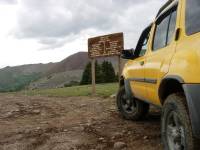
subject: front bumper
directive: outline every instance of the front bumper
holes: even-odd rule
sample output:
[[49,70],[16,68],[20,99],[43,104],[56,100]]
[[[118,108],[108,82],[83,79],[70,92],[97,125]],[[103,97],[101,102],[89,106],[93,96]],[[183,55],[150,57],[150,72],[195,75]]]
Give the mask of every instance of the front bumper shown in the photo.
[[190,117],[191,122],[192,126],[193,133],[195,137],[200,138],[200,84],[183,84],[184,91],[186,96],[188,106]]

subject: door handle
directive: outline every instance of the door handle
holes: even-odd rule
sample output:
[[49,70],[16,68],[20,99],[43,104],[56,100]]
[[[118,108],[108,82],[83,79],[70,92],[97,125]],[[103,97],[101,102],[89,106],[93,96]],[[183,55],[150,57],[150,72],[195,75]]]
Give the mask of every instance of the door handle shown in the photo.
[[175,41],[178,41],[180,36],[180,29],[179,27],[176,31],[175,36]]
[[141,61],[140,64],[142,67],[144,65],[144,61]]

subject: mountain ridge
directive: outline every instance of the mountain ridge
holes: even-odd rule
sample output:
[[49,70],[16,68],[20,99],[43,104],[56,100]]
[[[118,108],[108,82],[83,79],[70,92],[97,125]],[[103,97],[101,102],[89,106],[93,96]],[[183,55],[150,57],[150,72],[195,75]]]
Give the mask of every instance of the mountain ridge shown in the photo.
[[[47,88],[62,87],[63,85],[68,83],[72,81],[79,82],[81,79],[82,73],[86,65],[90,60],[88,57],[88,52],[84,52],[82,51],[71,55],[59,62],[43,64],[42,63],[34,64],[29,64],[11,67],[7,67],[0,69],[0,92],[5,92],[19,90],[23,88],[21,87],[27,87],[32,89],[39,88]],[[117,57],[108,57],[104,58],[97,58],[98,63],[102,63],[104,60],[109,61],[113,64],[114,68],[117,73]]]

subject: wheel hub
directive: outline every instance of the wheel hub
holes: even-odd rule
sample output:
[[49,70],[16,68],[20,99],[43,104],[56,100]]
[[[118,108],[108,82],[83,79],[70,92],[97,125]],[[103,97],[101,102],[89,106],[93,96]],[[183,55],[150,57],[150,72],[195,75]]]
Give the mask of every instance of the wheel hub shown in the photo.
[[126,99],[126,103],[130,106],[131,105],[131,101],[128,99]]
[[121,99],[122,103],[122,106],[125,112],[126,111],[128,113],[133,113],[135,111],[135,107],[134,103],[132,99],[127,98],[126,94],[124,94]]
[[185,142],[184,129],[177,114],[174,112],[173,112],[169,114],[167,121],[167,139],[169,147],[169,150],[184,150],[185,146]]

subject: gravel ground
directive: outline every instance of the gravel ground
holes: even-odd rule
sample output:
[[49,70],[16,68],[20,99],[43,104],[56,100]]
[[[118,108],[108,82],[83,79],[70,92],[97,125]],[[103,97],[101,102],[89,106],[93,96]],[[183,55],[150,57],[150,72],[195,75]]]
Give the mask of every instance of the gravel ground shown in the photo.
[[114,99],[110,98],[105,99],[97,97],[71,97],[61,98],[57,97],[55,98],[35,96],[25,96],[1,94],[0,97],[0,150],[111,150],[115,149],[124,150],[161,150],[162,148],[160,137],[160,111],[153,108],[145,120],[138,122],[129,121],[123,120],[116,110]]

